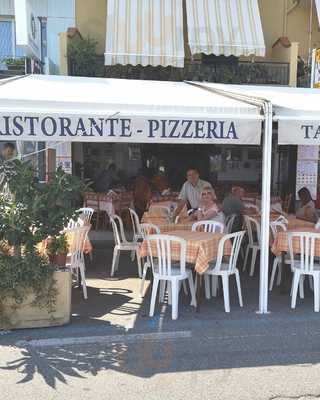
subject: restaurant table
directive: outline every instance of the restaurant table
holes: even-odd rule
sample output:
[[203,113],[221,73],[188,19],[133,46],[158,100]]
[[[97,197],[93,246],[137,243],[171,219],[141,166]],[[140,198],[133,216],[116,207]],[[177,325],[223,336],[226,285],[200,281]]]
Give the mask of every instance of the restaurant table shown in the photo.
[[151,214],[147,213],[145,213],[142,219],[142,223],[150,223],[155,225],[159,228],[161,233],[167,233],[173,231],[179,230],[180,231],[191,231],[192,226],[195,221],[183,220],[182,221],[177,223],[169,222],[167,218],[155,216]]
[[[194,264],[194,268],[198,278],[199,284],[197,287],[197,309],[199,312],[199,307],[201,296],[202,276],[209,267],[210,263],[216,260],[218,251],[218,248],[220,240],[224,235],[219,233],[195,232],[182,230],[176,230],[168,233],[169,235],[176,236],[187,241],[186,262],[190,264]],[[178,245],[172,248],[171,251],[172,259],[179,262],[180,253],[180,249]],[[140,257],[146,257],[148,254],[148,246],[146,241],[141,244],[140,251]],[[232,245],[231,241],[227,241],[224,247],[224,256],[230,256],[231,254]],[[156,249],[155,245],[151,247],[152,254],[155,254]]]
[[[288,238],[288,233],[293,232],[312,232],[320,234],[320,230],[316,229],[313,223],[310,227],[311,222],[299,220],[299,223],[305,222],[305,226],[295,226],[289,227],[287,231],[281,231],[276,234],[273,242],[271,248],[272,253],[276,256],[281,256],[281,261],[283,274],[283,278],[281,284],[280,289],[282,293],[287,293],[289,289],[288,285],[289,283],[289,270],[286,266],[285,261],[285,254],[289,251]],[[298,254],[300,250],[300,243],[298,239],[293,239],[293,253]],[[320,241],[316,241],[315,248],[315,256],[320,257]]]

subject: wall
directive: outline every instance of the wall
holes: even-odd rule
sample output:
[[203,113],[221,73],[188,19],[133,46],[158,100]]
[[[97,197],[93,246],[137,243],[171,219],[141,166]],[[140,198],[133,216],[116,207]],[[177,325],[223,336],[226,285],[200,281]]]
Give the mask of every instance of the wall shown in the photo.
[[14,14],[14,0],[1,0],[0,3],[0,15],[5,16],[13,16]]
[[98,41],[97,48],[97,54],[103,55],[105,50],[106,32],[106,14],[107,4],[106,0],[77,0],[75,12],[76,26],[84,38],[89,37]]
[[[260,13],[262,22],[262,26],[266,45],[266,59],[272,59],[272,47],[276,40],[283,36],[287,36],[291,42],[299,42],[299,55],[306,60],[308,56],[309,46],[309,27],[310,5],[310,1],[301,1],[297,7],[293,8],[291,12],[286,15],[286,8],[289,9],[295,3],[291,0],[259,0]],[[313,1],[312,37],[311,47],[316,47],[320,45],[320,36],[319,25],[315,6]]]

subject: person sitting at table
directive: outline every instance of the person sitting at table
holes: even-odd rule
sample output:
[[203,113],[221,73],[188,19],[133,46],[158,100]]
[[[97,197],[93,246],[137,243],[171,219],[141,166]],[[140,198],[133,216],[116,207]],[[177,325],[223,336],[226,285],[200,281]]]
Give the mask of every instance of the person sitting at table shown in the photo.
[[200,179],[198,170],[195,168],[189,168],[187,171],[187,181],[183,185],[179,195],[179,200],[178,205],[175,212],[175,217],[179,215],[184,206],[187,205],[192,209],[196,211],[199,207],[200,198],[202,190],[206,187],[210,187],[213,192],[215,198],[216,197],[213,189],[210,183],[204,180]]
[[211,186],[206,186],[202,191],[198,209],[195,214],[195,218],[199,221],[204,220],[214,220],[219,222],[224,223],[224,215],[220,210],[217,203],[217,199],[215,194]]
[[151,198],[151,190],[148,179],[140,174],[135,180],[133,187],[133,200],[134,208],[139,217],[140,221],[142,217],[142,216],[149,206],[149,205]]
[[114,181],[116,177],[116,165],[113,163],[111,163],[108,168],[103,169],[100,173],[95,180],[95,188],[97,192],[108,192],[111,188]]
[[222,211],[226,217],[228,217],[235,214],[236,216],[232,229],[232,233],[233,232],[240,230],[243,223],[243,219],[242,215],[246,213],[245,209],[245,205],[242,200],[245,194],[245,190],[239,186],[235,186],[231,188],[231,193],[223,200],[222,207]]
[[296,216],[297,218],[312,222],[317,222],[318,218],[317,211],[316,213],[315,205],[313,201],[309,190],[308,190],[305,186],[298,191],[298,195],[300,200],[300,206],[297,210],[296,212]]

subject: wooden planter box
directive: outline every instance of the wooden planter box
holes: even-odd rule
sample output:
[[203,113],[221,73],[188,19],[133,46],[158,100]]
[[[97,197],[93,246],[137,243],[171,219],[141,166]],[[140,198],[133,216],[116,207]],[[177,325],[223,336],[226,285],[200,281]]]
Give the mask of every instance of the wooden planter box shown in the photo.
[[40,308],[31,305],[34,299],[34,295],[31,293],[21,305],[17,305],[10,297],[5,303],[5,314],[8,320],[3,324],[0,320],[0,329],[9,329],[36,328],[65,325],[70,322],[71,310],[71,295],[72,277],[70,271],[57,271],[53,274],[56,281],[56,286],[58,291],[56,301],[55,312],[51,313],[50,314],[46,308]]

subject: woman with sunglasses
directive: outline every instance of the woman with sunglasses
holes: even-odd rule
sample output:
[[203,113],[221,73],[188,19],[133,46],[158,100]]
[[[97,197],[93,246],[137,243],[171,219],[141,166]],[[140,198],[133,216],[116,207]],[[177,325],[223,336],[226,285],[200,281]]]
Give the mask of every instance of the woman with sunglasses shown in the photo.
[[203,220],[215,220],[224,223],[224,218],[223,214],[220,210],[217,203],[217,199],[215,194],[211,187],[207,186],[202,190],[201,195],[199,207],[196,213],[196,218],[198,221]]

